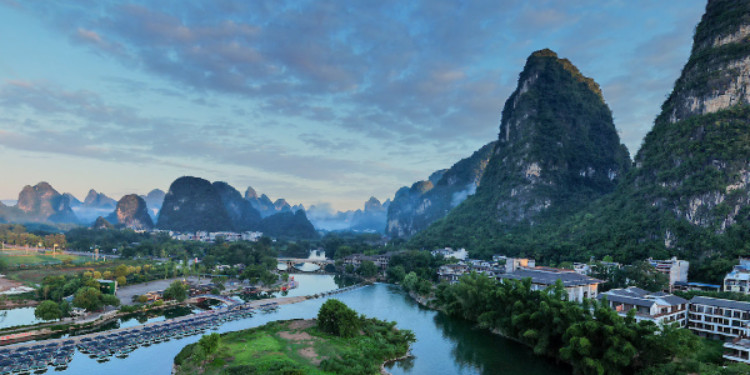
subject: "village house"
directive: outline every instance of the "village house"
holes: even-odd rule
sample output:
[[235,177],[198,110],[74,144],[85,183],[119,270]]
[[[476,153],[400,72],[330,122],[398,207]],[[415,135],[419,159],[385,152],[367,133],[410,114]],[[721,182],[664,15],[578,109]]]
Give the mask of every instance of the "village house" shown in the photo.
[[646,320],[652,321],[660,325],[669,324],[677,322],[681,328],[687,326],[687,312],[689,302],[683,298],[662,292],[651,292],[635,287],[629,287],[622,289],[613,289],[599,295],[598,299],[602,300],[606,299],[608,305],[615,310],[622,316],[626,316],[631,310],[635,310],[635,318],[637,321]]
[[740,337],[744,332],[750,320],[750,303],[702,296],[695,296],[690,301],[688,320],[688,328],[700,335],[718,339],[735,339]]
[[457,282],[460,277],[469,272],[469,268],[467,264],[459,263],[457,264],[450,264],[441,266],[437,271],[438,277],[441,282],[447,282],[453,284]]
[[688,282],[688,277],[689,261],[679,260],[675,257],[668,260],[655,260],[652,258],[648,258],[648,262],[659,272],[668,276],[670,290],[672,290],[675,283],[679,281],[684,282]]
[[554,285],[560,279],[568,295],[568,299],[571,301],[581,302],[585,299],[592,298],[596,298],[598,294],[598,287],[603,281],[571,271],[545,267],[540,267],[532,269],[528,268],[517,268],[509,273],[506,263],[506,273],[498,275],[498,279],[503,280],[521,280],[530,278],[532,283],[532,290],[542,290]]
[[445,247],[447,248],[433,250],[430,252],[432,256],[437,256],[441,255],[445,258],[452,258],[461,260],[465,260],[468,256],[468,252],[463,248],[454,251],[451,247]]
[[724,291],[735,292],[745,294],[750,294],[750,258],[741,257],[739,260],[739,265],[734,266],[733,270],[725,276],[723,284]]

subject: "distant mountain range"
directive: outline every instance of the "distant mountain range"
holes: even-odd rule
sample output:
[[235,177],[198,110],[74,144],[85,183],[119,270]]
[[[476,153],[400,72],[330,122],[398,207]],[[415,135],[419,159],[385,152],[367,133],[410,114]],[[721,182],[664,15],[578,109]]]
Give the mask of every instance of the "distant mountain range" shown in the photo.
[[186,176],[179,178],[172,183],[165,197],[163,205],[158,217],[156,228],[180,231],[245,231],[249,230],[262,231],[267,234],[276,237],[305,238],[315,238],[319,236],[301,208],[293,214],[290,206],[287,210],[284,205],[279,205],[278,209],[274,208],[277,213],[262,217],[260,212],[255,208],[252,200],[243,198],[238,191],[225,182],[210,182],[201,178]]
[[335,212],[327,206],[323,205],[318,206],[314,205],[310,206],[307,212],[309,218],[316,228],[328,231],[349,231],[373,233],[384,233],[388,208],[391,204],[391,200],[389,199],[382,203],[374,197],[370,197],[368,201],[364,203],[364,208],[362,209]]

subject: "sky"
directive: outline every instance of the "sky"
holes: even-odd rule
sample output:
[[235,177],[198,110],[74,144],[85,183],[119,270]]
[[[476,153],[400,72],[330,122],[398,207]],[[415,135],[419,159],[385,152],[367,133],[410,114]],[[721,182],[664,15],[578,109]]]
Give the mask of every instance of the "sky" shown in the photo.
[[526,59],[536,49],[551,48],[599,83],[623,142],[634,156],[689,55],[693,32],[705,8],[705,1],[595,0],[555,1],[521,0],[314,1],[242,0],[127,2],[99,0],[63,1],[0,1],[0,164],[3,170],[0,198],[15,199],[23,186],[46,181],[61,192],[69,192],[82,199],[91,187],[114,198],[158,188],[166,191],[172,181],[184,174],[227,182],[242,192],[249,186],[269,196],[307,205],[325,203],[340,210],[361,208],[368,197],[392,198],[398,188],[427,178],[433,171],[448,167],[497,137],[503,103],[514,89]]

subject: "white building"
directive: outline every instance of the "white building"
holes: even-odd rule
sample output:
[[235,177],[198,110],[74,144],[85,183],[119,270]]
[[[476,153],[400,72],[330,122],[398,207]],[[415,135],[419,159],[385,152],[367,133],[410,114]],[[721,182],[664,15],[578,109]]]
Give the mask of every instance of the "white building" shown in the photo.
[[739,264],[734,267],[732,271],[725,276],[723,285],[724,291],[735,292],[745,294],[750,294],[750,258],[741,258],[739,260]]
[[576,262],[572,265],[574,266],[573,270],[577,273],[584,275],[589,275],[591,272],[591,267],[589,264]]
[[444,265],[439,268],[437,272],[439,280],[447,282],[453,284],[458,282],[459,278],[465,274],[469,272],[469,267],[465,264],[460,263],[458,264],[452,264]]
[[652,321],[660,325],[678,323],[680,328],[687,326],[687,319],[688,301],[682,298],[662,292],[651,292],[635,287],[629,287],[624,289],[613,289],[599,295],[599,300],[606,298],[608,305],[615,310],[622,316],[626,316],[631,310],[635,310],[635,319],[638,321],[645,320]]
[[567,292],[570,301],[582,302],[585,299],[592,298],[596,298],[598,294],[598,286],[602,281],[591,277],[579,274],[569,270],[563,270],[545,267],[533,269],[525,268],[517,268],[511,272],[508,272],[506,267],[506,273],[498,275],[498,279],[503,280],[521,280],[530,278],[532,283],[532,290],[543,290],[550,286],[555,285],[558,280],[562,281],[564,287]]
[[707,336],[712,338],[731,339],[740,338],[745,332],[747,326],[750,321],[750,303],[737,301],[700,296],[695,296],[690,301],[690,305],[688,315],[688,328],[702,336]]
[[649,257],[648,262],[655,267],[657,271],[668,276],[670,289],[671,290],[675,282],[680,281],[687,282],[688,278],[689,261],[679,260],[675,257],[668,260],[655,260]]
[[454,251],[451,247],[445,247],[447,248],[432,250],[430,255],[435,256],[441,255],[445,258],[453,258],[461,260],[465,260],[468,256],[468,252],[463,248]]

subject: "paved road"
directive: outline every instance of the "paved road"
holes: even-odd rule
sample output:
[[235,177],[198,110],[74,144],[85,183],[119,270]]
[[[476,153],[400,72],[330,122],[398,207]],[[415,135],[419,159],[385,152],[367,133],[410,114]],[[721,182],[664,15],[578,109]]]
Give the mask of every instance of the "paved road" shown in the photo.
[[[127,285],[123,287],[118,287],[116,295],[120,300],[122,305],[130,305],[134,304],[132,298],[136,295],[141,295],[151,291],[160,291],[164,290],[173,282],[177,280],[184,280],[181,276],[180,278],[174,278],[150,281],[150,282],[131,285]],[[188,277],[187,280],[194,284],[198,284],[198,278],[194,277]],[[205,278],[200,279],[201,284],[208,284],[212,280]]]

